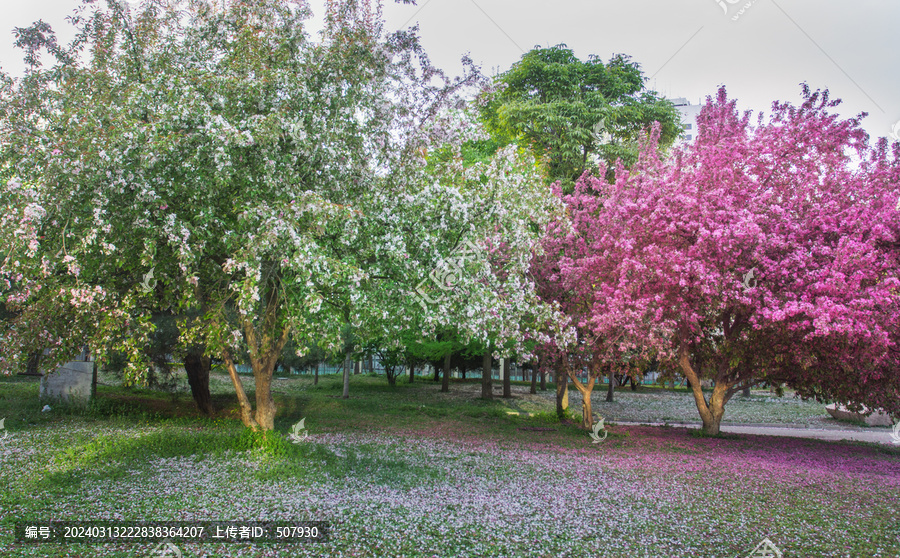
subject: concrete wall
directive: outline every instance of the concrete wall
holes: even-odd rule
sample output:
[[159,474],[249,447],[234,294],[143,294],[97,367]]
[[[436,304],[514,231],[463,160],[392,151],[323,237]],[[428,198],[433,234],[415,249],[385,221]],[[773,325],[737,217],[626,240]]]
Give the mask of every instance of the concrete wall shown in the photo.
[[92,396],[93,390],[93,369],[94,363],[90,361],[72,361],[61,366],[54,372],[45,374],[41,379],[40,388],[40,399],[60,399],[64,401],[79,404],[86,404]]

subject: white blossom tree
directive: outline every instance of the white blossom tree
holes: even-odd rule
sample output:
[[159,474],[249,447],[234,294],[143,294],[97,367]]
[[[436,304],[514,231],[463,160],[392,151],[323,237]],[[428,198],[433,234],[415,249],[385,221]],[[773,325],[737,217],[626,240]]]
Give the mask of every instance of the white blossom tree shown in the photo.
[[[459,95],[481,79],[472,64],[463,78],[449,79],[430,65],[413,32],[383,33],[380,3],[361,0],[329,1],[323,35],[315,42],[303,30],[310,13],[305,3],[281,1],[148,0],[135,7],[111,0],[103,8],[86,1],[74,20],[79,32],[72,44],[60,48],[45,23],[18,32],[31,67],[24,79],[3,78],[0,87],[0,217],[2,302],[16,314],[3,329],[3,370],[11,371],[34,349],[50,347],[49,364],[66,360],[77,347],[88,342],[102,360],[113,349],[129,353],[126,381],[140,382],[146,369],[141,349],[151,328],[151,312],[165,310],[182,316],[181,343],[203,346],[226,363],[238,397],[243,423],[254,429],[272,430],[276,411],[270,387],[274,365],[291,336],[301,348],[316,342],[337,351],[343,326],[349,323],[358,339],[383,338],[418,323],[428,332],[450,323],[465,335],[509,346],[529,337],[533,324],[553,319],[553,309],[538,303],[526,272],[538,232],[558,207],[545,190],[531,160],[513,145],[485,163],[465,167],[455,155],[429,166],[425,158],[431,148],[455,150],[469,124]],[[434,285],[442,295],[423,305],[412,295],[454,264],[455,251],[464,238],[485,255],[470,262],[451,287]],[[234,366],[235,354],[248,350],[255,380],[256,409],[252,406]],[[48,49],[57,62],[44,70],[37,53]]]

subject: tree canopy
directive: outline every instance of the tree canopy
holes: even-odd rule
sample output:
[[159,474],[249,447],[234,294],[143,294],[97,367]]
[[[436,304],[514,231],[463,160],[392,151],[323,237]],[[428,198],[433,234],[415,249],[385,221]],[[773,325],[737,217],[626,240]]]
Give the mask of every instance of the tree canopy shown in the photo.
[[546,48],[537,47],[527,53],[507,71],[496,77],[492,88],[482,99],[481,115],[491,133],[501,141],[516,142],[530,146],[535,156],[546,163],[549,183],[559,179],[568,190],[584,171],[595,168],[600,160],[612,165],[620,158],[629,166],[637,159],[637,137],[655,122],[661,122],[660,144],[662,148],[669,146],[681,132],[679,116],[673,105],[645,88],[640,66],[625,55],[615,55],[606,64],[592,54],[587,61],[580,61],[565,44]]
[[[5,326],[3,364],[8,372],[31,350],[50,348],[49,362],[67,360],[78,346],[89,342],[101,359],[110,349],[126,350],[131,360],[125,378],[138,383],[147,367],[144,351],[153,311],[167,308],[183,317],[181,343],[202,346],[227,363],[247,426],[271,429],[275,412],[270,390],[273,367],[291,336],[298,350],[313,345],[340,351],[346,325],[357,339],[382,338],[416,323],[428,331],[450,323],[471,338],[522,339],[524,316],[550,316],[531,288],[526,267],[539,230],[558,206],[548,195],[527,154],[511,145],[470,167],[461,165],[461,130],[469,130],[459,93],[480,80],[472,65],[464,77],[450,79],[431,66],[412,31],[383,32],[379,2],[345,0],[328,2],[325,31],[317,42],[305,34],[306,6],[277,0],[147,2],[135,8],[113,0],[103,8],[87,0],[75,22],[79,34],[70,46],[60,47],[44,27],[24,34],[56,55],[53,67],[34,66],[22,80],[3,77],[0,92],[0,228],[5,252],[0,269],[4,303],[19,314]],[[465,238],[484,255],[471,262],[453,290],[433,282],[454,269],[453,251]],[[247,350],[257,386],[255,415],[234,368],[234,357]],[[427,165],[423,153],[448,146],[452,155],[436,167]],[[413,295],[426,279],[431,283],[418,292],[433,292],[433,304],[422,305]]]

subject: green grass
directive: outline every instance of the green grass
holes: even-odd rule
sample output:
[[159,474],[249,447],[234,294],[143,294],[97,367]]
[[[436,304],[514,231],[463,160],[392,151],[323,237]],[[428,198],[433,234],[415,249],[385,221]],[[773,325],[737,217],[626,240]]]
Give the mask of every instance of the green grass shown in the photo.
[[[195,410],[191,397],[101,384],[91,405],[80,407],[51,403],[52,411],[42,413],[36,377],[0,378],[0,411],[10,438],[0,441],[4,490],[0,490],[0,556],[147,556],[152,545],[13,546],[11,524],[17,520],[226,520],[253,519],[330,520],[334,540],[324,545],[290,547],[182,543],[183,556],[436,556],[732,556],[747,552],[765,535],[778,542],[786,556],[900,556],[896,526],[900,524],[900,456],[894,447],[741,436],[704,437],[683,429],[611,426],[605,442],[592,444],[574,412],[561,423],[551,402],[519,392],[513,400],[481,400],[479,383],[453,382],[450,395],[439,393],[439,384],[421,378],[392,387],[381,377],[353,375],[350,399],[342,399],[340,377],[324,375],[316,386],[308,375],[273,382],[278,412],[275,433],[254,433],[240,424],[230,379],[213,373],[211,385],[217,416],[205,418]],[[690,394],[644,389],[636,394],[666,398],[665,413]],[[303,418],[311,437],[296,445],[283,436]],[[615,405],[642,404],[626,387]],[[767,406],[764,396],[749,404]],[[253,383],[244,381],[253,402]],[[769,402],[777,414],[784,404]],[[595,402],[595,411],[604,415],[603,405]]]

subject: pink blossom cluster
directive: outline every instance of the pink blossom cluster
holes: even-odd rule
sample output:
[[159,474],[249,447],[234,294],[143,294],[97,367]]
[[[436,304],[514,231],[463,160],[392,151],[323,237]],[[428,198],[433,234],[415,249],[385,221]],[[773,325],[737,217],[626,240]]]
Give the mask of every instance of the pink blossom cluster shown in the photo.
[[684,372],[710,377],[732,390],[765,380],[792,383],[806,395],[860,402],[900,412],[900,375],[898,319],[900,312],[900,213],[896,208],[900,184],[900,143],[889,150],[885,139],[871,147],[857,119],[841,120],[829,110],[839,102],[804,87],[803,104],[774,103],[770,120],[751,127],[749,111],[741,116],[723,89],[701,109],[696,140],[662,159],[655,146],[658,130],[646,139],[639,161],[631,170],[618,166],[613,183],[585,174],[570,196],[557,192],[567,204],[568,219],[550,225],[544,246],[546,256],[534,260],[545,297],[560,302],[587,345],[610,362],[653,356]]

